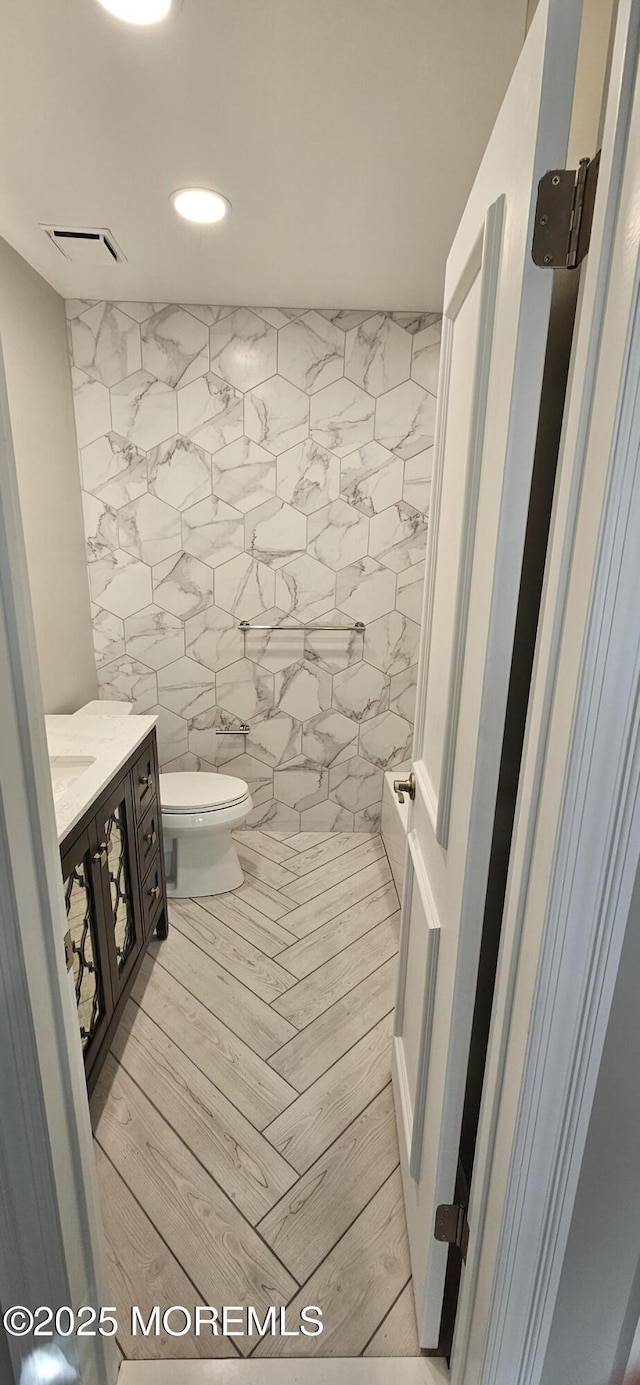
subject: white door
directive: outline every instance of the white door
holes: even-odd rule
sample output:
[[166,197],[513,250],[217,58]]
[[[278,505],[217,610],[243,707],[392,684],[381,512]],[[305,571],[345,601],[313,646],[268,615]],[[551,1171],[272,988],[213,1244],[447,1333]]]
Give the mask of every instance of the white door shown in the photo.
[[434,1349],[438,1343],[448,1246],[433,1239],[436,1206],[454,1201],[454,1187],[496,795],[552,287],[552,274],[534,267],[530,249],[538,181],[550,168],[565,166],[582,6],[580,0],[541,0],[447,261],[433,502],[427,560],[413,769],[417,791],[410,815],[394,1057],[394,1085],[421,1346]]

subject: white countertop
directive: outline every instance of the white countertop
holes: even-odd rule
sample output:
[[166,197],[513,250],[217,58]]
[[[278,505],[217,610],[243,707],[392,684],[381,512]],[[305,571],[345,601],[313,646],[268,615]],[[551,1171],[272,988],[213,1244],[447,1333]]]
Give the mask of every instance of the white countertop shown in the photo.
[[[157,720],[155,716],[81,715],[47,715],[45,719],[49,756],[54,763],[52,771],[55,811],[59,843],[64,839],[153,728]],[[70,759],[93,761],[78,772],[78,766],[70,765],[68,775],[64,764]]]

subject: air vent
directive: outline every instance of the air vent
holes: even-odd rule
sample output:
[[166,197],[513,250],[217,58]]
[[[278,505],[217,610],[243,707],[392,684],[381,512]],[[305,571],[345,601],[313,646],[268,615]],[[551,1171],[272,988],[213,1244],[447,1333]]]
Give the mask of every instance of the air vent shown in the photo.
[[60,227],[42,224],[42,229],[69,262],[91,265],[105,265],[123,262],[125,258],[110,230],[103,228]]

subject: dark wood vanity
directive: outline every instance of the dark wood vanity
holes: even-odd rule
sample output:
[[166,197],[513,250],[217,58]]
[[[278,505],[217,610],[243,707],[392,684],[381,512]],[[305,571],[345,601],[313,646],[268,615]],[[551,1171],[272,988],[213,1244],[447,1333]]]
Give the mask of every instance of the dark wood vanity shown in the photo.
[[88,1089],[92,1090],[118,1024],[151,937],[167,938],[168,927],[156,737],[154,728],[61,842],[61,857],[68,925],[67,954],[73,972]]

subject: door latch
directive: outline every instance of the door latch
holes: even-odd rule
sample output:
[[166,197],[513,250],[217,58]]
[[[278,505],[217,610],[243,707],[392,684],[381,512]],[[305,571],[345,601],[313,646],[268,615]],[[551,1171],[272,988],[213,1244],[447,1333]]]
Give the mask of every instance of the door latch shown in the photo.
[[415,775],[412,771],[406,779],[395,779],[393,783],[393,787],[400,803],[403,804],[405,800],[405,793],[409,796],[410,800],[414,802],[416,795],[416,784]]

